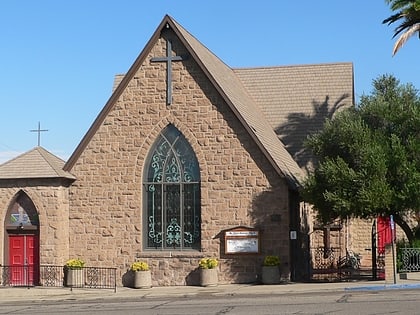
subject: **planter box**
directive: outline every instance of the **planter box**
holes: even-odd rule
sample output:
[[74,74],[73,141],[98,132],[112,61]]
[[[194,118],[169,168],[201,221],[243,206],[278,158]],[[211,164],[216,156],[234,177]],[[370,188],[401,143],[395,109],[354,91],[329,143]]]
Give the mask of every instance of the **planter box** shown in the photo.
[[84,274],[83,269],[67,269],[66,272],[66,286],[69,287],[83,287],[84,285]]
[[263,266],[262,269],[262,283],[265,284],[279,284],[280,282],[280,270],[278,266]]
[[212,268],[214,269],[200,269],[200,285],[205,287],[210,286],[217,286],[218,282],[218,272],[217,268]]
[[152,286],[151,275],[151,271],[149,270],[147,271],[142,271],[132,272],[134,273],[133,278],[133,287],[137,289],[142,289],[151,288]]

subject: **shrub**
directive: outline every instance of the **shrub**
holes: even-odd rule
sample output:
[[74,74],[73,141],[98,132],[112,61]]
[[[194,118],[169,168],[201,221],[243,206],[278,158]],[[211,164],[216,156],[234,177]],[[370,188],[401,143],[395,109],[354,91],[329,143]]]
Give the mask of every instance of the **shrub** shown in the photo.
[[280,265],[280,261],[279,256],[271,255],[267,255],[269,256],[265,256],[263,264],[265,266],[276,266]]

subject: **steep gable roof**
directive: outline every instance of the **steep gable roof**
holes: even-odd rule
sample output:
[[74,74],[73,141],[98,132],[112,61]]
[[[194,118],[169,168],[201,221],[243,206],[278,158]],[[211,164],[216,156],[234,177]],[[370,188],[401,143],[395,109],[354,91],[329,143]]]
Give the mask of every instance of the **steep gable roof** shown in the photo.
[[39,146],[5,163],[0,165],[0,179],[19,179],[26,178],[24,179],[35,178],[61,178],[76,179],[73,175],[63,169],[65,162],[56,156]]
[[185,41],[185,45],[190,48],[190,52],[194,57],[213,84],[228,104],[271,163],[277,171],[284,176],[293,188],[299,187],[303,175],[302,171],[278,138],[263,114],[233,70],[223,62],[176,22],[174,21],[181,38]]
[[169,26],[175,33],[208,78],[227,103],[276,170],[280,174],[284,176],[292,188],[297,189],[300,185],[300,181],[303,177],[303,172],[288,152],[266,120],[263,114],[248,93],[232,69],[225,64],[194,37],[170,17],[166,15],[157,29],[136,60],[113,93],[103,109],[97,117],[93,124],[78,146],[73,154],[67,162],[64,169],[68,171],[73,167],[78,158],[108,114],[112,109],[115,103],[147,56],[147,55],[160,35],[163,28]]

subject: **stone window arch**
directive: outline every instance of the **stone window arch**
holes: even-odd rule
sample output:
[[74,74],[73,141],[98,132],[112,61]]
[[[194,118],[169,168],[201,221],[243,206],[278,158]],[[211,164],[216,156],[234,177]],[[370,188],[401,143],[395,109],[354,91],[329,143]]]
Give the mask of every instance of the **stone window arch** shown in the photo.
[[13,229],[15,228],[36,230],[39,225],[39,220],[38,213],[34,204],[28,195],[23,191],[19,191],[16,196],[15,200],[10,206],[7,213],[5,221],[5,225],[6,229]]
[[200,178],[199,165],[195,153],[186,139],[176,127],[170,124],[159,134],[146,160],[144,187],[145,197],[144,215],[146,228],[145,243],[145,249],[166,250],[200,250],[201,238],[201,215],[200,192]]

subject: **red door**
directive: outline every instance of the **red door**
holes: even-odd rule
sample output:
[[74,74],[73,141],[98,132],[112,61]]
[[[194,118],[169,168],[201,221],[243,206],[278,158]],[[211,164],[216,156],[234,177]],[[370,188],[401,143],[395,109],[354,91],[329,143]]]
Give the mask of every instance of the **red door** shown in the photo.
[[39,274],[38,237],[35,235],[9,235],[9,253],[11,285],[36,285],[38,282]]
[[389,217],[378,217],[377,220],[378,246],[378,253],[384,255],[385,253],[385,246],[391,243],[392,241],[392,233],[390,219]]

